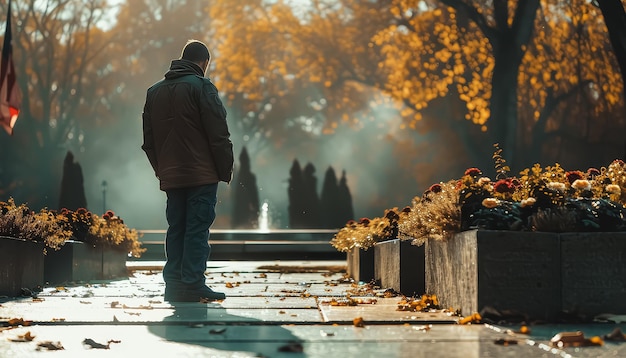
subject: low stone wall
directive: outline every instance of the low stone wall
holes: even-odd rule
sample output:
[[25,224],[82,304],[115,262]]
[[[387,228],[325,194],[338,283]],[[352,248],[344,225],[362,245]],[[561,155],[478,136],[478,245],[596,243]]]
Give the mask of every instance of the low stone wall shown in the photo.
[[44,267],[43,244],[37,243],[30,241],[4,237],[0,237],[0,295],[13,297],[22,295],[22,287],[31,290],[36,289],[44,285]]
[[369,248],[368,250],[364,250],[357,248],[352,248],[347,254],[347,274],[355,281],[368,283],[374,280],[374,248]]
[[419,296],[425,293],[425,273],[424,246],[412,246],[410,241],[403,241],[395,239],[376,243],[374,247],[374,271],[375,281],[379,284],[381,288],[389,288],[408,296]]
[[626,282],[623,278],[626,273],[626,261],[622,258],[626,253],[626,233],[552,233],[472,230],[460,233],[446,241],[428,240],[425,245],[425,269],[426,293],[438,295],[441,305],[460,309],[463,315],[468,315],[490,306],[500,311],[515,311],[526,315],[530,318],[552,321],[563,311],[575,312],[582,315],[591,316],[601,313],[626,314]]

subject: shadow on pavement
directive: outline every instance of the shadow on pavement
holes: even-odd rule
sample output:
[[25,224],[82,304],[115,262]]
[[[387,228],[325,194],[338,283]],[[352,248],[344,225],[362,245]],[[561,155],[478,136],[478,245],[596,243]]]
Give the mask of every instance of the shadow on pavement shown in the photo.
[[302,345],[303,340],[296,336],[276,322],[266,322],[252,318],[230,314],[218,303],[172,303],[174,311],[172,315],[164,318],[162,326],[157,323],[149,327],[150,332],[168,341],[194,346],[210,348],[211,351],[201,352],[207,356],[225,356],[276,357],[284,354],[290,357],[304,357]]

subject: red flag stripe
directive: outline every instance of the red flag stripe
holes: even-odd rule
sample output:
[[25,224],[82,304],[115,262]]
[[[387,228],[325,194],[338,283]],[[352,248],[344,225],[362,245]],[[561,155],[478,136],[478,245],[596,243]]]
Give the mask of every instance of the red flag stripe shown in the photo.
[[16,80],[13,58],[12,57],[12,42],[11,19],[11,1],[9,0],[4,40],[0,69],[0,123],[10,136],[12,135],[14,126],[19,114],[21,106],[22,93]]

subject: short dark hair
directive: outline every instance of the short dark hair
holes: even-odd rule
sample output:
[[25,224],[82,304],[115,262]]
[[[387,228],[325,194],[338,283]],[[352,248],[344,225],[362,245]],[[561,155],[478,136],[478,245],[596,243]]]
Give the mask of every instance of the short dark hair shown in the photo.
[[189,40],[184,47],[181,54],[181,59],[183,59],[198,63],[199,62],[203,62],[210,59],[210,55],[209,51],[207,47],[203,42],[196,40]]

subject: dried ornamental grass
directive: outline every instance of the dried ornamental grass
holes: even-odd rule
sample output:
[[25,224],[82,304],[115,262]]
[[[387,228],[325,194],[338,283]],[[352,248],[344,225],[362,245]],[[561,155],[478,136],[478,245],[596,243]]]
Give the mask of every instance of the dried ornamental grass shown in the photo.
[[59,212],[43,209],[36,213],[32,211],[24,204],[16,205],[12,198],[5,202],[0,202],[0,236],[13,237],[43,243],[46,249],[53,249],[57,250],[68,240],[78,240],[97,247],[107,247],[125,252],[138,258],[146,249],[141,247],[138,231],[127,227],[122,220],[110,210],[101,217],[91,213],[84,208],[73,211],[64,209]]
[[401,211],[395,208],[385,210],[384,216],[370,219],[366,218],[362,218],[357,222],[352,220],[347,223],[345,227],[339,230],[330,241],[331,245],[340,252],[347,252],[355,248],[366,250],[374,246],[377,242],[394,239],[398,236],[398,224],[406,217],[407,213],[410,209],[406,208]]
[[7,202],[0,202],[0,236],[4,236],[44,243],[47,248],[58,249],[62,246],[64,242],[72,238],[72,232],[66,229],[64,223],[64,218],[50,211],[43,209],[37,213],[30,211],[25,204],[17,205],[11,197]]
[[398,228],[398,235],[401,240],[412,240],[413,245],[421,245],[429,238],[441,240],[448,238],[461,230],[461,210],[459,204],[459,195],[460,191],[456,189],[457,181],[450,181],[445,183],[435,184],[420,198],[414,198],[411,210],[406,219],[399,223]]

